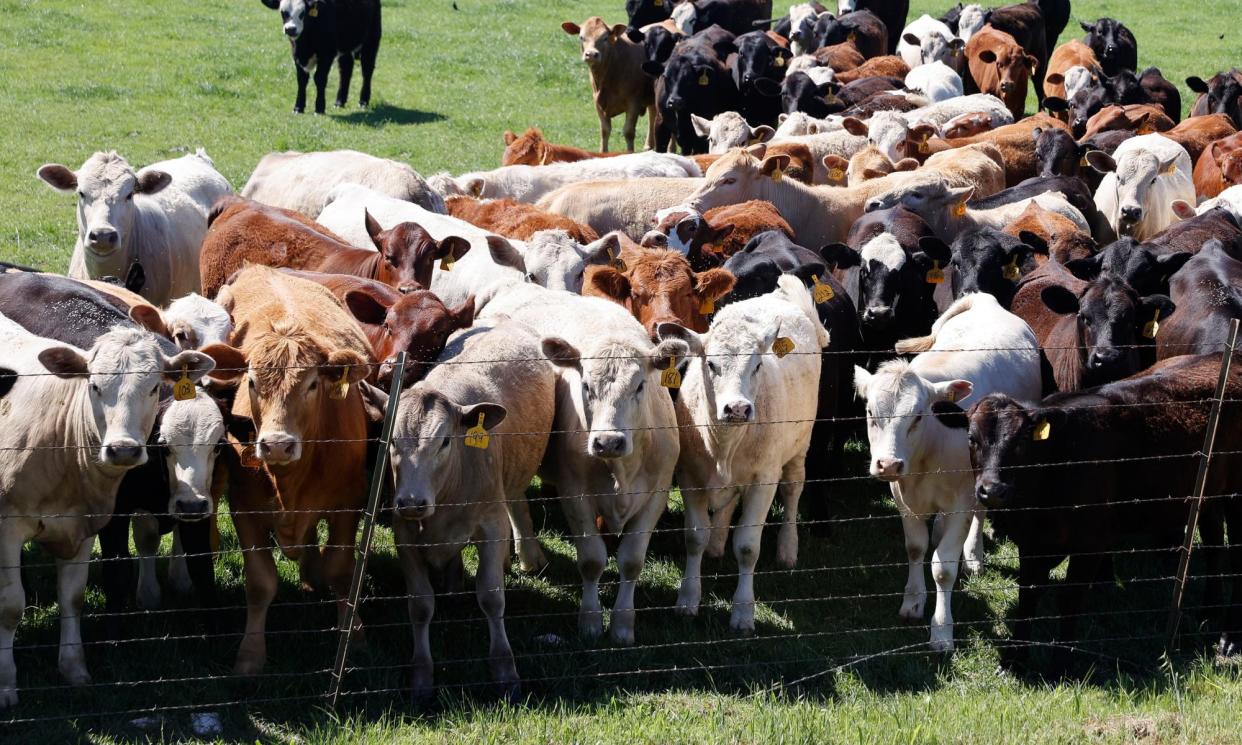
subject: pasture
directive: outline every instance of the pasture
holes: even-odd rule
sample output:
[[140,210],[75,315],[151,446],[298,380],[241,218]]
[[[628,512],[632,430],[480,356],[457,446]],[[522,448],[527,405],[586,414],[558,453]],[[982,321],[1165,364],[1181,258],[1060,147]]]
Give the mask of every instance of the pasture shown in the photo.
[[[216,575],[224,608],[216,618],[184,613],[136,615],[126,620],[127,641],[88,648],[96,686],[65,692],[56,673],[55,573],[44,550],[26,550],[30,596],[17,644],[23,701],[11,717],[46,721],[0,724],[3,742],[180,740],[193,738],[189,707],[220,713],[226,742],[1020,742],[1238,742],[1242,676],[1209,655],[1211,636],[1194,634],[1202,614],[1188,613],[1182,654],[1161,659],[1171,563],[1131,557],[1117,562],[1124,584],[1097,589],[1070,676],[1063,680],[1018,676],[998,663],[1007,629],[1002,619],[1016,597],[1014,548],[988,540],[989,568],[964,582],[954,601],[960,648],[949,658],[925,651],[927,627],[901,625],[896,615],[905,569],[900,527],[887,487],[866,478],[865,444],[853,443],[850,471],[831,487],[838,520],[828,536],[821,526],[803,527],[799,569],[780,571],[771,556],[775,529],[766,532],[756,589],[760,604],[755,638],[737,638],[727,628],[736,567],[731,557],[705,563],[704,609],[693,621],[672,613],[684,555],[677,499],[657,527],[638,593],[637,645],[629,650],[577,640],[578,577],[560,509],[529,491],[551,565],[536,577],[510,573],[506,617],[527,698],[516,704],[497,704],[486,685],[486,630],[470,590],[438,600],[432,635],[438,683],[446,686],[435,707],[419,713],[407,705],[409,623],[390,530],[380,528],[363,593],[367,639],[350,663],[344,707],[333,714],[314,696],[326,690],[336,639],[332,602],[301,592],[294,563],[281,560],[281,586],[271,613],[269,667],[264,677],[243,681],[229,677],[245,602],[238,542],[224,510]],[[330,110],[325,117],[291,115],[294,82],[277,15],[251,0],[166,0],[159,2],[0,0],[0,18],[11,31],[0,52],[0,126],[7,134],[0,156],[0,259],[63,272],[75,239],[72,199],[47,190],[33,175],[40,164],[57,161],[75,168],[96,149],[117,149],[137,166],[204,147],[236,189],[267,151],[350,148],[407,162],[424,175],[498,165],[504,130],[538,126],[553,140],[594,148],[599,133],[576,43],[558,24],[596,14],[622,23],[621,0],[387,0],[371,109]],[[1174,82],[1239,63],[1234,26],[1242,0],[1187,4],[1139,0],[1077,0],[1067,37],[1080,35],[1076,22],[1107,15],[1125,20],[1139,40],[1139,67],[1155,64]],[[943,12],[947,2],[915,0],[910,14]],[[616,566],[605,573],[605,603],[615,591]],[[102,595],[91,589],[87,613],[102,610]],[[1202,588],[1194,584],[1186,604],[1196,606]],[[170,709],[162,714],[131,713],[154,705]],[[1181,86],[1186,109],[1194,97]]]

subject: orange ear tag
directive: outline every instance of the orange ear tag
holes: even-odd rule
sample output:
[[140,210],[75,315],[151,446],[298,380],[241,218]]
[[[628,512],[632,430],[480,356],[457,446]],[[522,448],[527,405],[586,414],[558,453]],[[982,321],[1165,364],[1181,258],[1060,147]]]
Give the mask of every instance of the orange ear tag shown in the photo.
[[350,385],[348,375],[348,367],[342,370],[340,379],[334,381],[332,385],[329,389],[329,395],[332,400],[343,400],[348,396]]
[[939,260],[933,260],[933,266],[926,274],[926,282],[933,284],[938,284],[943,283],[945,278],[943,270],[939,269]]
[[1159,319],[1161,312],[1159,308],[1157,308],[1154,313],[1153,319],[1144,325],[1142,333],[1145,338],[1154,340],[1157,336],[1159,329]]
[[772,351],[778,358],[782,358],[787,355],[795,349],[795,345],[792,339],[788,337],[779,337],[773,342]]
[[173,386],[174,401],[185,401],[194,399],[196,394],[194,383],[188,377],[188,367],[183,365],[180,378]]
[[478,417],[477,424],[467,429],[466,434],[463,440],[465,446],[485,450],[487,449],[490,441],[490,437],[483,425],[485,416],[483,412],[479,412]]
[[701,302],[699,309],[699,313],[704,316],[713,314],[715,312],[714,299],[710,297],[705,297]]
[[670,358],[668,367],[661,372],[660,381],[660,385],[666,388],[675,389],[680,388],[682,382],[682,378],[676,367],[674,358]]
[[842,169],[838,168],[834,168],[829,170],[829,180],[837,182],[845,180],[845,173]]
[[835,295],[834,291],[830,285],[821,283],[817,275],[812,275],[813,285],[812,295],[815,303],[820,304],[832,300]]
[[1015,253],[1010,263],[1003,268],[1003,277],[1009,281],[1017,281],[1020,277],[1020,270],[1017,264],[1018,257]]
[[966,212],[966,204],[963,200],[963,202],[956,203],[952,209],[952,216],[956,218],[961,218],[965,216]]
[[1051,425],[1049,421],[1045,420],[1037,424],[1033,432],[1033,440],[1038,441],[1047,441],[1050,437],[1051,429]]

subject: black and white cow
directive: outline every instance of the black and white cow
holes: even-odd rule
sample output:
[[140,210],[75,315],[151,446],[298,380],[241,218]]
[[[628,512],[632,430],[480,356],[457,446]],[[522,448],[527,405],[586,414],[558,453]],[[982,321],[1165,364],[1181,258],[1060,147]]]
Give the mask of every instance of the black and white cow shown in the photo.
[[313,70],[316,90],[315,114],[325,113],[325,91],[332,61],[338,60],[340,80],[335,105],[342,108],[346,102],[355,59],[359,60],[363,79],[359,102],[363,108],[369,105],[371,94],[371,81],[382,33],[380,0],[260,0],[264,5],[280,12],[284,33],[290,40],[298,87],[293,113],[302,113],[305,109],[307,84]]

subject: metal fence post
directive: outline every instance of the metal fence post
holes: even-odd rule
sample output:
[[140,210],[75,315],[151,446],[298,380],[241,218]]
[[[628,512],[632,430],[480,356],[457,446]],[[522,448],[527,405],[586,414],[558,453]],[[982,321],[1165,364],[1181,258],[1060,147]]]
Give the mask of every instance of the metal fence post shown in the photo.
[[1219,377],[1207,423],[1203,448],[1199,454],[1199,463],[1176,576],[1173,597],[1167,624],[1167,649],[1171,651],[1174,647],[1182,614],[1181,608],[1189,572],[1191,555],[1217,430],[1218,423],[1228,380],[1228,376],[1239,330],[1239,320],[1234,318],[1230,323],[1227,346],[1224,350]]
[[357,558],[346,603],[346,615],[340,632],[329,694],[330,705],[335,709],[340,693],[349,649],[356,620],[362,582],[374,534],[375,520],[384,477],[388,463],[388,450],[394,428],[407,354],[403,350],[396,361],[378,448],[372,470],[367,507],[363,517],[362,535],[358,547],[359,554]]

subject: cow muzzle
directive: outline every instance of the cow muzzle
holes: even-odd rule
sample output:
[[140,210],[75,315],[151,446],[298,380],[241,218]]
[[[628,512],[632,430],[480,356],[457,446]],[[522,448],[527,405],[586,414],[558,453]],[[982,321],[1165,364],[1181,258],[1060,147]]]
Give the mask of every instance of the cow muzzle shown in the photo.
[[861,316],[861,320],[864,325],[875,328],[882,328],[891,324],[894,318],[894,312],[891,306],[868,306],[863,312]]
[[256,453],[261,460],[270,465],[282,465],[297,461],[301,457],[302,445],[298,439],[286,433],[273,433],[261,436],[256,443]]
[[172,512],[180,522],[196,522],[211,516],[212,504],[210,499],[196,495],[184,497],[178,497],[174,500]]
[[101,227],[90,230],[87,235],[87,245],[93,253],[102,254],[107,254],[115,250],[119,243],[119,235],[118,231],[110,227]]
[[980,478],[976,486],[976,497],[979,503],[988,507],[1000,507],[1007,503],[1013,488],[1008,484],[989,478]]
[[642,238],[640,246],[647,248],[657,248],[666,249],[668,246],[668,236],[657,230],[650,230]]
[[296,39],[300,34],[300,29],[293,23],[284,24],[283,31],[290,39]]
[[126,438],[122,438],[108,442],[102,447],[101,461],[106,465],[115,467],[126,468],[136,467],[145,463],[147,458],[145,446],[134,440]]
[[1133,233],[1142,219],[1144,213],[1142,208],[1134,205],[1121,207],[1120,212],[1118,229],[1125,234],[1129,235]]
[[724,422],[734,424],[742,424],[752,422],[755,414],[753,404],[749,401],[742,399],[725,403],[721,408],[720,418]]
[[394,498],[394,510],[399,518],[406,520],[422,520],[432,516],[435,512],[436,506],[433,498],[425,495],[417,495],[403,494]]
[[872,462],[870,470],[871,475],[879,480],[887,482],[895,482],[905,473],[905,460],[898,458],[876,458]]
[[625,433],[616,431],[603,431],[591,434],[589,445],[589,451],[592,456],[608,459],[622,458],[630,454],[631,448],[629,437]]

